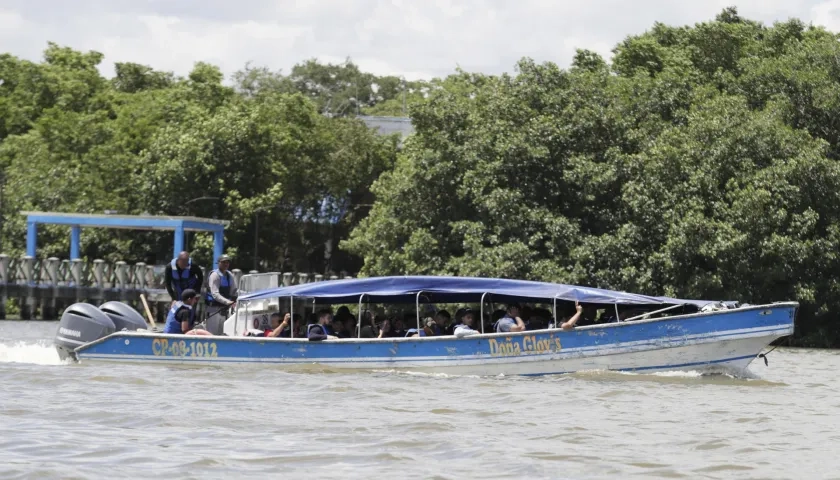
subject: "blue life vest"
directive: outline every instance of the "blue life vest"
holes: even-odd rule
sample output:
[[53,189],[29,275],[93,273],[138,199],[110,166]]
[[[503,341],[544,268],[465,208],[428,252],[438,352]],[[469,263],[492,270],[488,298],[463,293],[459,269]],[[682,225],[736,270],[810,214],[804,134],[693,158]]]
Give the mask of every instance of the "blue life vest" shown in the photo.
[[330,331],[326,325],[316,324],[312,324],[307,327],[307,337],[309,337],[309,335],[313,327],[319,327],[323,330],[325,335],[331,335]]
[[197,278],[195,276],[191,276],[191,257],[188,261],[187,267],[183,270],[179,270],[177,266],[177,257],[170,262],[172,278],[171,280],[178,297],[176,300],[180,300],[183,290],[190,289],[196,289]]
[[195,310],[178,300],[172,307],[168,313],[164,329],[164,333],[180,334],[184,333],[181,328],[181,322],[176,319],[176,313],[183,307],[189,308],[190,312],[189,318],[191,330],[195,322]]
[[510,319],[514,321],[513,325],[517,325],[515,319],[508,314],[507,314],[501,318],[495,323],[493,328],[496,333],[506,333],[499,330],[500,325],[504,319]]
[[[231,295],[230,271],[226,271],[223,275],[217,268],[211,273],[216,273],[220,275],[220,281],[219,294],[224,297],[230,299]],[[227,306],[215,301],[209,287],[205,297],[206,302],[208,305],[219,306]]]

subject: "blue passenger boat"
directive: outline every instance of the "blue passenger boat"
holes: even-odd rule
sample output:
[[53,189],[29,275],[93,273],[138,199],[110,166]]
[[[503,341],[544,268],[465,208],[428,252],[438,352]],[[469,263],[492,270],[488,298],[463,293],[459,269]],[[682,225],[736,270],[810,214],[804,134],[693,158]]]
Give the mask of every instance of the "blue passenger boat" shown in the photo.
[[[171,335],[143,330],[138,320],[126,321],[131,312],[110,316],[114,323],[97,330],[74,326],[63,319],[56,342],[60,352],[83,362],[104,361],[192,364],[224,364],[261,363],[283,367],[298,364],[319,364],[334,369],[378,369],[477,375],[544,375],[589,370],[648,371],[685,370],[743,372],[764,348],[779,338],[792,334],[798,303],[785,302],[762,305],[740,305],[736,303],[648,296],[587,287],[518,280],[455,277],[401,276],[329,281],[266,289],[240,296],[237,312],[225,322],[226,335],[208,336]],[[272,312],[296,312],[304,314],[326,306],[351,305],[360,314],[373,305],[403,305],[416,317],[415,331],[422,331],[422,312],[439,305],[472,305],[482,323],[482,332],[467,336],[416,336],[397,338],[362,338],[360,325],[350,338],[311,341],[306,338],[277,338],[244,336]],[[495,334],[483,326],[490,312],[509,301],[543,305],[551,313],[550,324],[539,329]],[[560,328],[561,314],[578,302],[593,314],[589,324],[566,330]],[[97,307],[76,305],[86,316],[105,324],[94,312]]]

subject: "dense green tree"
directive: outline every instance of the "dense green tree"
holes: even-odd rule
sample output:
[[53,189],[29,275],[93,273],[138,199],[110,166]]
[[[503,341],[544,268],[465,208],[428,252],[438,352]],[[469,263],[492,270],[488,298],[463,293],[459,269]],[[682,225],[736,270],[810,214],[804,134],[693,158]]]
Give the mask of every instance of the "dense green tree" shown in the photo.
[[569,282],[673,296],[728,298],[754,303],[790,299],[803,302],[797,333],[805,344],[840,344],[840,299],[837,280],[840,219],[839,110],[838,44],[836,34],[792,20],[769,27],[740,17],[734,8],[728,8],[713,21],[679,28],[658,24],[644,34],[627,38],[616,47],[611,65],[592,52],[578,51],[569,70],[523,60],[516,75],[488,76],[461,72],[444,80],[410,111],[416,131],[394,167],[373,184],[377,202],[342,247],[364,257],[363,273],[371,275],[420,273],[514,277]]
[[[132,63],[117,63],[115,77],[108,82],[97,70],[103,56],[95,52],[84,53],[50,44],[41,63],[24,61],[8,55],[0,56],[0,167],[4,179],[3,244],[7,253],[22,253],[25,225],[21,210],[42,210],[99,213],[108,210],[132,214],[189,215],[231,219],[227,242],[241,254],[241,267],[250,268],[257,233],[260,267],[309,271],[353,270],[360,266],[355,258],[338,252],[335,246],[364,212],[356,203],[371,204],[369,185],[394,163],[395,140],[376,135],[357,120],[320,116],[315,103],[288,86],[292,83],[263,69],[246,69],[232,87],[225,84],[221,71],[214,66],[198,62],[185,79]],[[83,255],[87,257],[163,263],[171,253],[171,235],[83,229]],[[69,241],[66,227],[41,227],[38,255],[66,256]],[[191,242],[197,259],[207,265],[211,259],[210,237],[198,235]],[[263,217],[256,232],[257,215]]]

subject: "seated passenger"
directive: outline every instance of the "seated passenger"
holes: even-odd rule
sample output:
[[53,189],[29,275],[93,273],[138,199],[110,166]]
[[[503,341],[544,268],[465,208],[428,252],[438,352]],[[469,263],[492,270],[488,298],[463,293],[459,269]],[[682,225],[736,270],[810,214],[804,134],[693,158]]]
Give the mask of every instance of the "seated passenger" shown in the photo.
[[352,316],[350,312],[349,307],[345,306],[341,306],[336,312],[334,316],[334,322],[344,322],[348,316]]
[[[405,326],[406,324],[403,317],[395,316],[392,323],[393,336],[398,337],[402,337],[406,336],[407,330]],[[410,314],[406,314],[405,316],[413,319],[416,318],[416,314],[409,317]]]
[[440,336],[446,334],[447,327],[451,320],[451,316],[447,310],[440,310],[435,314],[434,319],[434,325],[430,327],[432,333],[428,335]]
[[581,315],[583,309],[578,302],[575,302],[575,306],[576,312],[572,317],[565,322],[560,325],[563,330],[570,330],[574,328]]
[[213,335],[205,330],[195,328],[196,315],[195,306],[198,303],[199,297],[196,291],[192,289],[184,289],[181,294],[181,300],[174,302],[167,316],[163,333],[176,334],[199,335]]
[[448,335],[453,335],[456,327],[462,323],[463,316],[468,309],[466,308],[459,308],[456,312],[453,320],[447,328],[445,333]]
[[518,332],[523,331],[527,328],[525,324],[519,316],[520,305],[516,303],[508,304],[507,314],[500,319],[499,319],[494,326],[494,330],[498,333],[507,332]]
[[279,311],[271,314],[270,320],[271,322],[270,329],[265,331],[265,337],[290,337],[291,331],[290,325],[291,317],[291,313],[286,313],[281,321]]
[[343,323],[344,325],[344,331],[346,332],[347,338],[354,338],[358,337],[358,334],[356,322],[356,318],[352,314],[346,316]]
[[423,328],[419,333],[420,336],[436,336],[436,332],[440,331],[433,317],[426,317],[423,321]]
[[473,328],[475,321],[475,313],[471,310],[466,310],[462,318],[462,322],[455,327],[454,332],[455,337],[462,337],[481,333]]
[[327,310],[322,310],[319,314],[318,319],[318,323],[316,324],[309,325],[307,331],[307,336],[310,341],[319,341],[331,339],[335,339],[339,338],[333,335],[332,336],[329,326],[332,322],[332,314]]
[[385,338],[396,337],[403,336],[398,334],[394,327],[396,320],[394,317],[384,319],[380,325],[378,337],[376,338]]
[[363,312],[360,324],[360,338],[377,338],[376,331],[374,325],[375,320],[372,313],[368,311]]
[[345,326],[342,320],[334,317],[331,326],[333,331],[335,335],[340,338],[349,338],[349,333],[345,330]]

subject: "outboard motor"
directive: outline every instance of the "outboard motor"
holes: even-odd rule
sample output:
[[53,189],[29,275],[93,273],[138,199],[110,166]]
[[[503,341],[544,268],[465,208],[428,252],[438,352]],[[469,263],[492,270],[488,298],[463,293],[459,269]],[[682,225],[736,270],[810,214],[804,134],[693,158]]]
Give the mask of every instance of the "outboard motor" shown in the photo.
[[55,339],[55,343],[59,356],[63,360],[67,358],[75,358],[74,350],[79,346],[106,336],[117,331],[111,318],[92,304],[84,303],[76,303],[67,308],[63,313],[59,323],[59,327]]
[[148,328],[146,321],[139,312],[125,303],[114,301],[109,301],[98,308],[103,312],[113,321],[116,331],[126,330],[131,331]]

